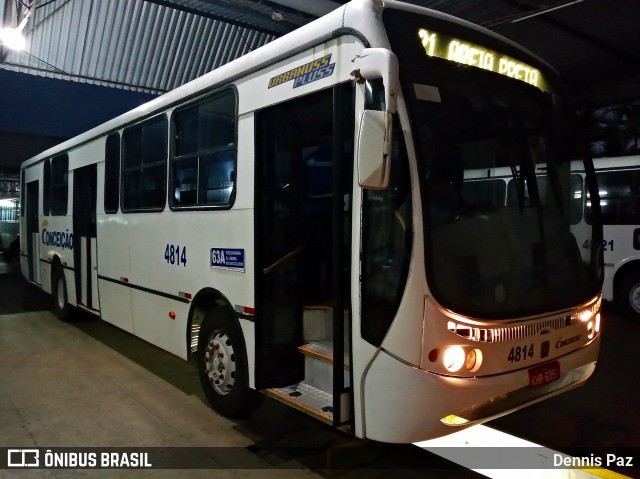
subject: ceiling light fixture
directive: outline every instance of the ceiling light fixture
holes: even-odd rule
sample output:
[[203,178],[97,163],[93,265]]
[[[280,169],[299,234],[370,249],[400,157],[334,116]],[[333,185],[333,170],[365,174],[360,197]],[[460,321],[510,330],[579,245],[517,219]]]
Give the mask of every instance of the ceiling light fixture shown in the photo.
[[4,46],[11,49],[20,51],[24,49],[26,45],[26,41],[22,33],[18,28],[14,27],[6,27],[1,29],[0,30],[0,41],[2,44]]
[[15,50],[21,51],[25,49],[26,43],[26,39],[22,33],[31,14],[32,10],[30,8],[20,23],[17,27],[5,27],[0,29],[0,42],[6,47]]

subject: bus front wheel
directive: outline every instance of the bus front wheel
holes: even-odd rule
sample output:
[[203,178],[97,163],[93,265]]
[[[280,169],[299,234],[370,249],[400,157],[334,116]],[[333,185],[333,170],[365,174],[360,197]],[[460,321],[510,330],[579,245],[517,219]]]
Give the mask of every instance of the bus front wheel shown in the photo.
[[640,320],[640,270],[628,273],[621,281],[616,293],[615,302],[618,308],[619,313],[625,316]]
[[197,358],[199,378],[205,395],[213,409],[225,416],[234,418],[243,417],[247,415],[259,405],[260,394],[248,387],[248,363],[246,351],[240,327],[236,319],[216,311],[208,315],[204,320],[200,330],[198,344]]
[[60,266],[55,266],[54,269],[52,281],[52,290],[54,302],[53,307],[55,315],[62,321],[68,321],[70,314],[70,306],[68,302],[67,290],[64,272]]

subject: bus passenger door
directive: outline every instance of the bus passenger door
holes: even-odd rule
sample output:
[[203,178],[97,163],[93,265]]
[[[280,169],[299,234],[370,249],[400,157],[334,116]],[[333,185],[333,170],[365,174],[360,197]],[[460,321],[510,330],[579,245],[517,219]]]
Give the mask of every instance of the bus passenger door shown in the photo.
[[26,185],[26,198],[27,202],[26,209],[26,217],[27,236],[22,241],[26,242],[28,258],[28,279],[34,283],[41,284],[39,263],[40,256],[39,219],[39,181],[34,181]]
[[304,411],[323,421],[337,426],[348,422],[351,416],[349,358],[349,333],[350,293],[348,277],[351,252],[351,204],[353,149],[353,85],[344,84],[263,109],[256,114],[256,342],[256,386],[270,396]]
[[94,164],[74,170],[73,191],[73,211],[74,255],[76,295],[77,304],[94,311],[99,311],[100,307],[99,302],[97,283],[96,207],[97,186],[96,165]]

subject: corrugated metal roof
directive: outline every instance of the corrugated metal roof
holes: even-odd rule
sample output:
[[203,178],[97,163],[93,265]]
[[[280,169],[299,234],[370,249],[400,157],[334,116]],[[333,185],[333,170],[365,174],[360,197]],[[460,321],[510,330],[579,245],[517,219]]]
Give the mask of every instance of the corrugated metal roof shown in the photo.
[[[20,0],[26,4],[34,3],[33,14],[27,25],[28,53],[9,53],[0,67],[17,71],[154,93],[170,90],[282,35],[313,19],[314,15],[304,12],[330,9],[347,0],[57,0]],[[518,42],[547,60],[561,72],[571,85],[587,92],[591,89],[599,89],[613,78],[638,80],[640,55],[634,48],[640,16],[637,0],[486,0],[474,2],[466,0],[405,0],[411,3],[442,11],[490,28]],[[22,8],[18,0],[0,0],[0,6],[15,5],[12,9]],[[524,17],[537,13],[543,14],[520,21]]]
[[275,36],[225,22],[141,0],[69,0],[55,2],[35,10],[25,30],[27,41],[27,52],[10,52],[1,67],[16,71],[153,93],[170,90],[271,41]]

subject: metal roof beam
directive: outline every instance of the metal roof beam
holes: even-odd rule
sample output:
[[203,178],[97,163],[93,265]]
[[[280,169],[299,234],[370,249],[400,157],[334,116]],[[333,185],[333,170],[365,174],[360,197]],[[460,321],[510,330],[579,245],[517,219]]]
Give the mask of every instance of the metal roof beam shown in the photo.
[[[301,11],[294,9],[289,9],[285,12],[282,8],[283,13],[290,13],[281,19],[275,20],[272,14],[275,12],[267,12],[264,8],[273,9],[273,7],[266,2],[260,1],[243,1],[241,5],[236,4],[236,0],[199,0],[200,2],[230,11],[237,14],[246,16],[248,14],[247,10],[250,10],[250,16],[269,22],[277,22],[280,24],[289,24],[289,30],[294,29],[309,22],[313,17],[304,18]],[[291,18],[292,14],[295,18]]]
[[[560,20],[547,16],[536,17],[537,20],[545,23],[575,38],[579,39],[608,53],[624,61],[636,64],[640,63],[640,57],[634,55],[631,51],[627,51],[616,48],[586,32],[570,25]],[[517,0],[502,0],[502,2],[515,7],[524,13],[528,14],[535,13],[535,9],[533,10],[524,8],[521,2]],[[567,6],[578,2],[566,2]],[[537,9],[543,13],[543,9]],[[526,17],[520,19],[525,21]]]
[[265,3],[274,3],[283,6],[318,17],[320,17],[334,10],[343,4],[330,0],[315,0],[311,1],[305,0],[270,0]]
[[165,0],[143,0],[143,1],[176,10],[185,12],[190,14],[215,20],[262,33],[278,37],[283,35],[285,33],[270,29],[256,26],[249,23],[230,19],[220,15],[217,15],[181,5]]

